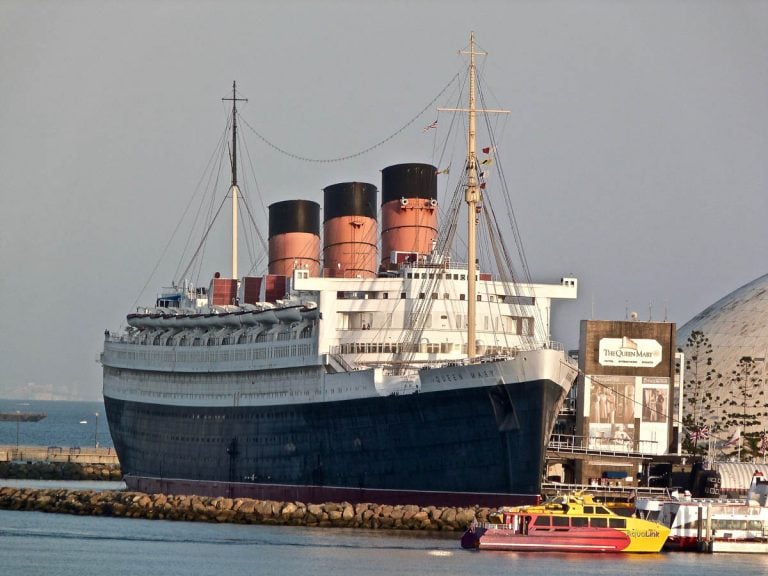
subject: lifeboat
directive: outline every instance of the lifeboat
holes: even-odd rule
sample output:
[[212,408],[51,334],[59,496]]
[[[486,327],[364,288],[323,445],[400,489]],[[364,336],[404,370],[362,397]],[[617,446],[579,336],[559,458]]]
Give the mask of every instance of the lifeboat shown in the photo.
[[274,305],[267,303],[261,303],[261,310],[254,315],[259,323],[268,324],[275,324],[279,322]]
[[276,308],[274,312],[278,320],[283,323],[290,323],[297,322],[301,321],[302,317],[302,313],[301,312],[302,308],[301,304],[296,306],[293,306],[281,308]]

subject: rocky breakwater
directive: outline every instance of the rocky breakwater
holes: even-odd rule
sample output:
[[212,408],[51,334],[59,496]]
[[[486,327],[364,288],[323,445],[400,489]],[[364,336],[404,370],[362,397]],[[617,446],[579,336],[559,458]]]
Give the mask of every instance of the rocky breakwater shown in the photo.
[[123,477],[119,465],[98,463],[88,464],[69,462],[53,462],[31,461],[29,462],[0,462],[0,478],[17,479],[52,480],[116,481],[120,481]]
[[151,519],[229,523],[408,530],[463,531],[473,520],[486,521],[491,509],[475,507],[460,508],[422,507],[411,505],[392,506],[388,505],[339,503],[309,504],[297,502],[284,502],[190,496],[136,493],[132,492],[53,489],[36,489],[5,487],[0,489],[0,509],[26,510],[83,515],[94,515]]

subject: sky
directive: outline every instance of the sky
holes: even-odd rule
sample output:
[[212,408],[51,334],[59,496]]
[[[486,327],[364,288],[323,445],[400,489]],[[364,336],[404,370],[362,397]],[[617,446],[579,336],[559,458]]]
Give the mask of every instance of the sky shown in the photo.
[[575,349],[581,319],[624,319],[634,310],[640,319],[667,320],[681,325],[727,293],[766,273],[768,177],[768,1],[625,1],[617,0],[463,1],[166,1],[148,2],[0,0],[0,396],[12,397],[31,382],[88,400],[101,398],[101,366],[97,363],[105,329],[119,330],[135,303],[152,304],[157,289],[171,280],[177,264],[155,269],[224,128],[233,79],[247,102],[240,107],[251,142],[244,160],[256,176],[248,197],[257,207],[290,197],[322,201],[322,188],[335,182],[362,181],[380,185],[380,169],[399,162],[437,162],[433,135],[421,129],[439,116],[431,108],[395,138],[365,154],[344,162],[305,162],[277,152],[254,136],[253,130],[295,156],[324,160],[349,155],[378,144],[419,114],[462,68],[471,30],[484,52],[482,73],[495,105],[511,110],[498,144],[533,280],[552,283],[569,274],[579,279],[579,299],[558,303],[553,310],[552,337]]

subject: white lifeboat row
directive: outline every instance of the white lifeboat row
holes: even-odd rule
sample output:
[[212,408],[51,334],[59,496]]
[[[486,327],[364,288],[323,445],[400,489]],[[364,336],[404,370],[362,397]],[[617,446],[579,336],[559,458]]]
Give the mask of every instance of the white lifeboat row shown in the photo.
[[318,312],[316,302],[306,302],[298,305],[278,306],[266,303],[258,305],[214,307],[206,311],[165,308],[148,309],[143,312],[127,314],[127,321],[130,326],[139,329],[176,329],[240,328],[260,325],[289,324],[317,318]]

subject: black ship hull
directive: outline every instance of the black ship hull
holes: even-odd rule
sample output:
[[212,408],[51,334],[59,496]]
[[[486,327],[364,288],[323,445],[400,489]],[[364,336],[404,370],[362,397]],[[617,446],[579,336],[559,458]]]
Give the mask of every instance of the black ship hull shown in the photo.
[[539,496],[544,459],[545,447],[565,389],[549,379],[511,384],[329,402],[267,406],[203,407],[140,403],[104,397],[112,438],[129,488],[152,492],[183,493],[286,500],[370,502],[433,505],[489,505],[528,503]]

